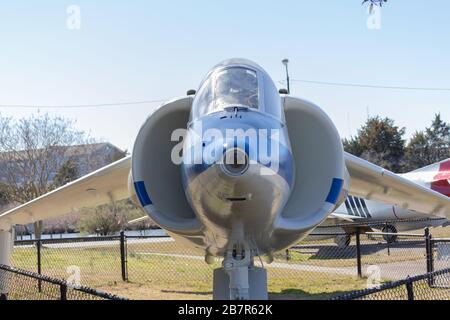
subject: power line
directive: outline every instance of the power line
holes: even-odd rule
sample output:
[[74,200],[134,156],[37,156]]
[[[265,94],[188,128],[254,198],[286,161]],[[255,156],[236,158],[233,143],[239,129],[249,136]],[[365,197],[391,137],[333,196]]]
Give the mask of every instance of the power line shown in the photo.
[[12,105],[14,104],[8,105],[0,105],[0,108],[30,108],[37,109],[35,108],[50,109],[59,109],[82,108],[88,108],[111,107],[121,106],[134,105],[147,104],[162,103],[168,100],[167,99],[162,99],[158,100],[146,100],[142,101],[120,102],[109,103],[95,104],[73,105]]
[[[145,100],[141,101],[119,102],[95,104],[67,105],[29,105],[7,104],[0,105],[0,108],[13,108],[52,109],[91,108],[114,107],[147,104],[162,103],[168,101],[168,99],[160,99],[156,100]],[[300,79],[292,79],[289,81],[294,82],[320,85],[344,87],[352,87],[365,88],[378,89],[399,90],[422,91],[450,91],[450,88],[428,87],[418,87],[396,86],[375,85],[369,84],[336,82],[320,81]],[[283,84],[287,81],[283,80],[278,82]]]
[[[297,82],[313,84],[332,86],[349,87],[369,88],[376,89],[402,90],[423,91],[450,91],[450,88],[426,87],[418,87],[396,86],[374,85],[370,84],[348,83],[335,82],[319,81],[299,79],[291,79],[291,82]],[[286,81],[279,81],[283,83]]]

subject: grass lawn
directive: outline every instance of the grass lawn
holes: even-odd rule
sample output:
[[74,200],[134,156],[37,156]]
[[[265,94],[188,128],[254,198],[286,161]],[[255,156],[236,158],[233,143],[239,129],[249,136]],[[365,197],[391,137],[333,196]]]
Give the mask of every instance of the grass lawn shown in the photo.
[[[220,267],[219,261],[211,266],[207,265],[197,251],[180,243],[169,241],[150,243],[136,243],[130,240],[127,245],[128,275],[129,282],[122,281],[120,260],[119,245],[109,243],[101,246],[85,247],[71,244],[63,248],[45,244],[42,250],[42,274],[64,279],[74,275],[74,270],[80,270],[81,284],[135,299],[212,299],[212,273],[214,268]],[[299,250],[290,250],[289,261],[284,252],[276,254],[275,261],[283,266],[275,268],[268,266],[269,290],[272,299],[314,299],[325,298],[366,287],[366,280],[345,273],[341,274],[320,270],[314,270],[314,268],[339,268],[353,271],[356,266],[356,250],[353,239],[351,247],[341,249],[328,241],[309,243],[302,243]],[[380,264],[407,261],[425,260],[425,250],[422,244],[410,247],[394,244],[388,252],[385,242],[368,240],[362,239],[363,265]],[[15,267],[36,272],[36,248],[29,247],[16,247],[13,252],[12,262]],[[433,237],[450,237],[450,227],[432,229]],[[297,266],[301,266],[304,270],[293,270]]]
[[[80,269],[81,284],[134,299],[212,299],[212,270],[220,266],[218,262],[211,266],[207,265],[199,255],[188,248],[181,248],[173,242],[165,243],[135,244],[128,244],[128,270],[129,282],[122,282],[118,246],[106,246],[91,248],[42,248],[42,273],[49,276],[66,279],[72,274],[67,271],[69,266],[76,266]],[[309,272],[269,267],[269,291],[272,299],[319,299],[354,290],[365,288],[366,280],[355,277],[331,274],[320,272]],[[12,261],[14,266],[27,270],[36,271],[36,253],[35,248],[27,247],[14,249]],[[176,254],[181,256],[171,256]]]

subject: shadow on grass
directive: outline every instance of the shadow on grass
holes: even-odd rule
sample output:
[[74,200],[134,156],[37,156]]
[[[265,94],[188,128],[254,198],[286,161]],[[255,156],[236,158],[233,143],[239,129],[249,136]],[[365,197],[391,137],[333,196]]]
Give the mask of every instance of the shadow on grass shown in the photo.
[[211,291],[206,291],[208,292],[202,291],[189,291],[171,290],[161,290],[161,292],[166,293],[178,294],[195,295],[201,295],[206,296],[211,295],[214,293]]
[[[305,291],[300,289],[285,289],[280,292],[274,293],[269,291],[269,300],[326,300],[335,297],[343,295],[354,291],[355,290],[337,291],[333,292],[311,293]],[[180,294],[200,296],[212,296],[214,292],[210,291],[193,291],[171,290],[160,290],[164,293],[175,294]]]
[[[311,254],[310,259],[325,260],[332,260],[339,259],[343,260],[356,259],[356,245],[351,245],[345,248],[339,248],[334,245],[303,245],[290,250],[302,254]],[[397,242],[389,245],[385,243],[367,244],[361,244],[361,255],[372,255],[378,253],[384,252],[388,255],[388,248],[393,251],[404,249],[423,249],[424,241],[407,241],[402,242]]]
[[354,291],[355,290],[340,291],[330,292],[312,293],[299,289],[285,289],[280,292],[274,293],[269,291],[269,299],[272,300],[326,300],[335,297],[343,295]]

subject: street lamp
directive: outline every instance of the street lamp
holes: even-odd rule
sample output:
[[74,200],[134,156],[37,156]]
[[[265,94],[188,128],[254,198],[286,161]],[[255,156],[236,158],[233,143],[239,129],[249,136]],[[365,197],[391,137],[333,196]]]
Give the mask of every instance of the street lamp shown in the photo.
[[283,65],[285,66],[286,72],[287,88],[288,94],[290,94],[290,80],[289,76],[288,67],[289,59],[286,58],[282,60]]

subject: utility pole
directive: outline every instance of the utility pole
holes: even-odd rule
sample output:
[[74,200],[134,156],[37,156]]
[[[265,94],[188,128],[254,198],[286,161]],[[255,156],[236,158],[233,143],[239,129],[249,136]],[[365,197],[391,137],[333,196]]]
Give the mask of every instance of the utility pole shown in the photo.
[[283,65],[285,66],[286,73],[287,89],[289,95],[290,93],[290,81],[288,67],[289,59],[286,58],[282,60]]

